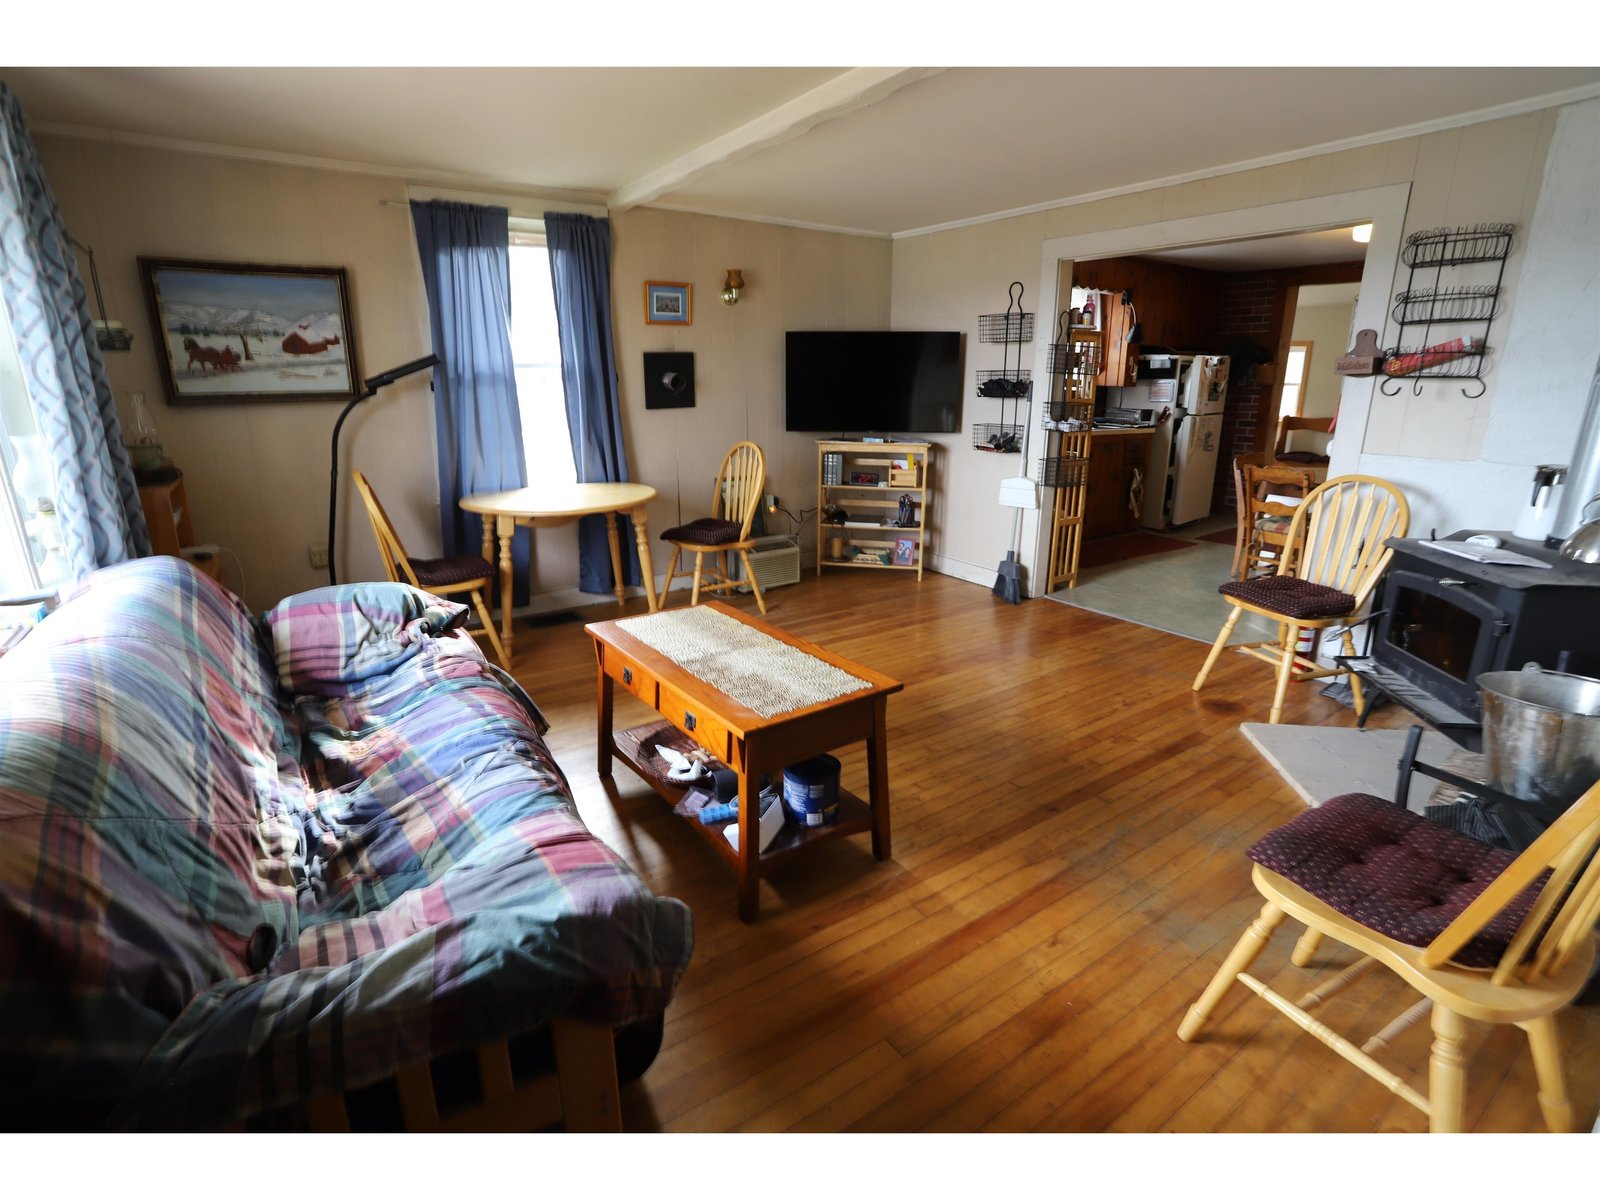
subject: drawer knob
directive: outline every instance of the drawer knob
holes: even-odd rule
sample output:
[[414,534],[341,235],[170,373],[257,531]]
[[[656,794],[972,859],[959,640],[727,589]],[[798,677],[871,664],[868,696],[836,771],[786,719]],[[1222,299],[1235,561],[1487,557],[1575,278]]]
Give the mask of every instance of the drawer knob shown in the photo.
[[694,714],[690,713],[686,711],[684,718],[685,727],[687,731],[693,731],[696,727],[697,722]]
[[631,667],[624,667],[622,674],[623,682],[630,685],[633,681],[633,673]]

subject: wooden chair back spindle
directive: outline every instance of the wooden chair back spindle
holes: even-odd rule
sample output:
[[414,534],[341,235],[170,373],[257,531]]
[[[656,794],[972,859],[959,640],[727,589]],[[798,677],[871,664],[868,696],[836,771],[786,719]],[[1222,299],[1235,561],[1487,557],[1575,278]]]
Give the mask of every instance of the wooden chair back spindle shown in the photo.
[[765,480],[764,457],[762,450],[754,442],[744,441],[735,445],[724,459],[716,481],[712,509],[712,516],[741,523],[740,540],[748,538],[755,514],[761,501]]
[[1422,963],[1431,967],[1442,966],[1546,871],[1550,872],[1535,903],[1504,952],[1490,980],[1502,986],[1515,981],[1531,982],[1562,970],[1591,931],[1600,912],[1600,843],[1600,783],[1596,783],[1535,841],[1425,948]]
[[352,471],[352,480],[363,502],[379,548],[388,580],[396,582],[403,580],[415,587],[420,585],[409,563],[409,558],[393,525],[367,479],[360,471]]
[[1409,526],[1409,506],[1402,493],[1387,481],[1372,476],[1348,475],[1331,479],[1312,490],[1296,511],[1288,535],[1288,549],[1276,573],[1305,579],[1353,596],[1357,611],[1366,603],[1393,554],[1386,539],[1405,536]]

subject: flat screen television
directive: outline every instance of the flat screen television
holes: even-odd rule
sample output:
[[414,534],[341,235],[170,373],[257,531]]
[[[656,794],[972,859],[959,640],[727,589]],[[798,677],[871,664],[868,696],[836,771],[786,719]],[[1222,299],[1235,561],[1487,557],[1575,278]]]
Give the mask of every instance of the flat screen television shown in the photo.
[[786,429],[792,431],[835,433],[955,433],[961,429],[962,372],[960,332],[852,331],[789,331],[786,336]]

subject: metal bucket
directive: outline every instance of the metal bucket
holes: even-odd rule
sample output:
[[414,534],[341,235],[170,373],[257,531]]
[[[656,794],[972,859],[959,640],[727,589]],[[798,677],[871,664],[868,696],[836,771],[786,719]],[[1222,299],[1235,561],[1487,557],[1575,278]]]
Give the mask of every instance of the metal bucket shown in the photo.
[[1487,782],[1502,792],[1543,805],[1551,816],[1558,815],[1600,779],[1600,679],[1544,670],[1532,663],[1521,671],[1486,672],[1476,679],[1483,692],[1483,744]]

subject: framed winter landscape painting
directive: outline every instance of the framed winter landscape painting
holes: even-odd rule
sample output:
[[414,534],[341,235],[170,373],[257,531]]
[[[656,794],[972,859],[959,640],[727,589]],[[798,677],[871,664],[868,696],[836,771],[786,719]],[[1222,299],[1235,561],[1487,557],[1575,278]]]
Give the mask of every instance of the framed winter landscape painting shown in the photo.
[[350,321],[345,269],[206,262],[139,257],[139,262],[169,403],[177,405],[304,400],[348,400],[356,394],[358,375]]

